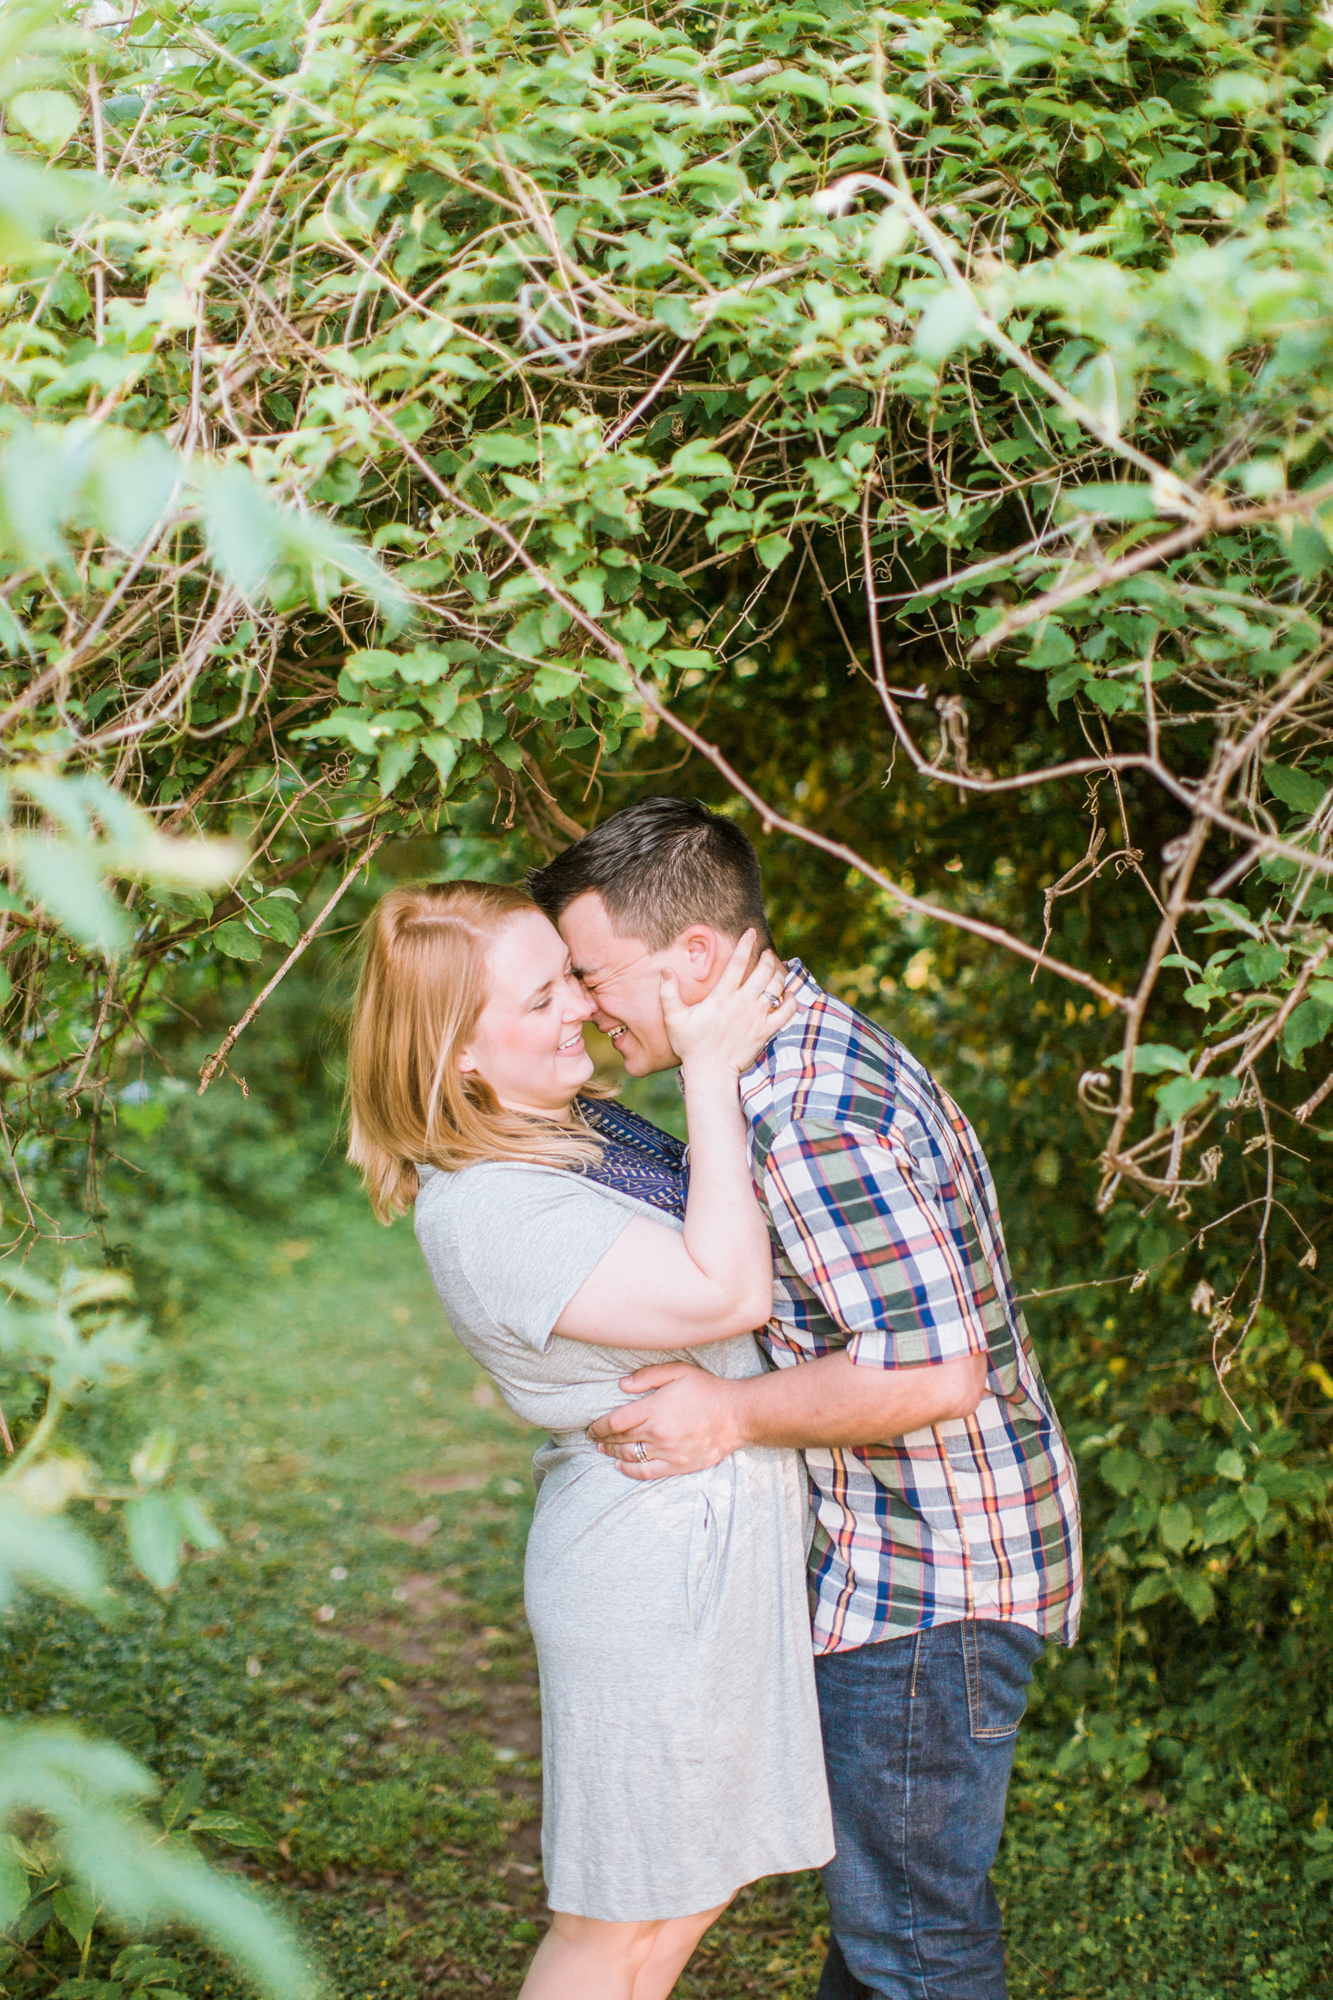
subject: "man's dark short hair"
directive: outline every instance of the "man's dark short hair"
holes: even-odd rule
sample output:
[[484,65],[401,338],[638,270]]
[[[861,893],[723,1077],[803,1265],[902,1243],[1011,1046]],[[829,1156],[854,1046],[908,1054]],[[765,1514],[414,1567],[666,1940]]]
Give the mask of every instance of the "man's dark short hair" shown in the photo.
[[571,903],[586,893],[597,892],[618,935],[642,940],[651,950],[664,950],[693,924],[705,924],[731,938],[754,928],[761,947],[772,942],[763,905],[759,862],[751,842],[736,825],[695,801],[654,795],[620,811],[545,865],[528,871],[527,886],[537,904],[554,923]]

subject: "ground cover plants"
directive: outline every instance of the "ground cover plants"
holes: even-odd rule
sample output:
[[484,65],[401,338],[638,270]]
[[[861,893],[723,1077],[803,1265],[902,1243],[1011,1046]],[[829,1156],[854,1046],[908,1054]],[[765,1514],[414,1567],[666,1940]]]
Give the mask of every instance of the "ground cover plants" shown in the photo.
[[[149,1417],[175,1426],[194,1484],[222,1533],[221,1547],[190,1560],[168,1602],[123,1572],[115,1579],[131,1602],[116,1624],[34,1613],[6,1633],[4,1685],[11,1708],[78,1714],[147,1763],[167,1789],[193,1788],[197,1811],[244,1825],[248,1847],[211,1846],[281,1897],[340,2000],[463,2000],[480,1992],[511,2000],[544,1913],[537,1862],[540,1715],[520,1593],[533,1435],[511,1420],[446,1331],[406,1230],[383,1235],[349,1189],[285,1218],[236,1225],[202,1291],[178,1313],[155,1377],[89,1409],[77,1442],[110,1461]],[[1054,1771],[1065,1729],[1038,1705],[1024,1743],[1001,1871],[1015,2000],[1050,1996],[1269,1996],[1321,1991],[1325,1892],[1305,1879],[1301,1833],[1267,1797],[1243,1787],[1202,1787],[1189,1799]],[[766,1884],[736,1905],[681,1988],[696,2000],[814,1993],[825,1915],[816,1881]],[[155,1942],[174,1987],[199,2000],[241,2000],[245,1984],[183,1933]],[[78,1957],[59,1927],[33,1937],[3,1978],[16,2000],[50,1994]],[[106,1937],[87,1969],[105,1974],[121,1944]]]
[[[1279,1918],[1332,1880],[1333,1564],[1328,1192],[1333,957],[1328,635],[1332,28],[1309,4],[899,5],[558,6],[557,0],[153,1],[117,13],[14,1],[0,15],[0,726],[5,888],[0,898],[5,1266],[20,1297],[0,1330],[0,1506],[31,1583],[87,1596],[94,1572],[71,1521],[116,1525],[169,1610],[132,1598],[155,1645],[196,1582],[179,1546],[213,1534],[181,1437],[173,1459],[144,1391],[139,1432],[96,1466],[77,1428],[131,1359],[125,1322],[146,1309],[173,1352],[235,1231],[337,1196],[337,1114],[321,1066],[337,1034],[320,938],[346,939],[375,888],[416,873],[513,872],[644,788],[690,790],[738,814],[761,845],[779,935],[845,995],[888,1021],[957,1091],[992,1155],[1041,1353],[1081,1463],[1091,1586],[1083,1644],[1042,1673],[1040,1784],[1112,1801],[1055,1841],[1058,1796],[1012,1834],[1032,1879],[1081,1879],[1099,1909],[1132,1879],[1192,1914],[1179,1977],[1317,1984],[1322,1944]],[[1270,1879],[1264,1854],[1283,1857],[1248,1932],[1181,1883]],[[71,1892],[33,1849],[4,1906]],[[76,1265],[92,1274],[65,1318],[42,1288]]]

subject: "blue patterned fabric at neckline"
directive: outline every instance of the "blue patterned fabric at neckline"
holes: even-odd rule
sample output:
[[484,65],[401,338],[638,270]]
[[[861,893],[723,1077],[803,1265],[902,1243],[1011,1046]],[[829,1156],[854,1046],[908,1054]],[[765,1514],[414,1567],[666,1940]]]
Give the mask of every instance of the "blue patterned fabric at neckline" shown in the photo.
[[688,1186],[688,1171],[685,1144],[626,1107],[607,1100],[579,1098],[576,1105],[591,1130],[603,1141],[602,1159],[581,1169],[586,1178],[634,1197],[683,1220]]

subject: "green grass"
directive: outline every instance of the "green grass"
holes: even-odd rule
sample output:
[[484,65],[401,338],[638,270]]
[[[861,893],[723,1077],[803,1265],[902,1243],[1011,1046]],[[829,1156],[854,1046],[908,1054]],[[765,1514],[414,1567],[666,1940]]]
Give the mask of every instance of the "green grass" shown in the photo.
[[[256,1228],[234,1234],[232,1256],[162,1338],[157,1372],[89,1411],[80,1440],[112,1471],[154,1423],[177,1427],[183,1468],[226,1537],[218,1554],[192,1559],[167,1600],[124,1577],[122,1618],[108,1627],[67,1611],[18,1614],[3,1629],[6,1708],[73,1715],[133,1747],[168,1785],[199,1772],[207,1807],[228,1809],[268,1829],[275,1846],[236,1860],[294,1913],[340,2000],[446,2000],[515,1994],[543,1918],[538,1851],[539,1777],[535,1670],[521,1607],[522,1552],[530,1508],[530,1434],[511,1419],[446,1330],[406,1225],[383,1233],[351,1197],[311,1209],[301,1240]],[[1304,1839],[1269,1802],[1241,1788],[1199,1807],[1084,1780],[1054,1782],[1047,1747],[1035,1729],[1023,1742],[998,1882],[1006,1905],[1013,2000],[1249,1999],[1329,1993],[1328,1887],[1303,1880]],[[814,1994],[826,1919],[817,1882],[803,1878],[758,1886],[738,1900],[680,1986],[694,2000]],[[240,1995],[231,1974],[186,1938],[172,1939],[182,1990],[196,2000]],[[24,1976],[8,1973],[6,1990],[34,2000],[73,1971],[72,1949],[48,1932]]]

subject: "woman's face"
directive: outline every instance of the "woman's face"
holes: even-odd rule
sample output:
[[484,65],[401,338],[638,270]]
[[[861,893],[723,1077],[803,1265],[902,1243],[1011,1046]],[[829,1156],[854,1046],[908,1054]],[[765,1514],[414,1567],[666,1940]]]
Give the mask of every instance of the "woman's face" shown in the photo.
[[519,913],[500,932],[487,956],[488,995],[472,1032],[456,1059],[460,1072],[480,1075],[505,1109],[533,1116],[564,1118],[575,1095],[594,1072],[594,1064],[583,1044],[583,1024],[593,1016],[595,1004],[571,972],[568,950],[556,929],[539,911]]

